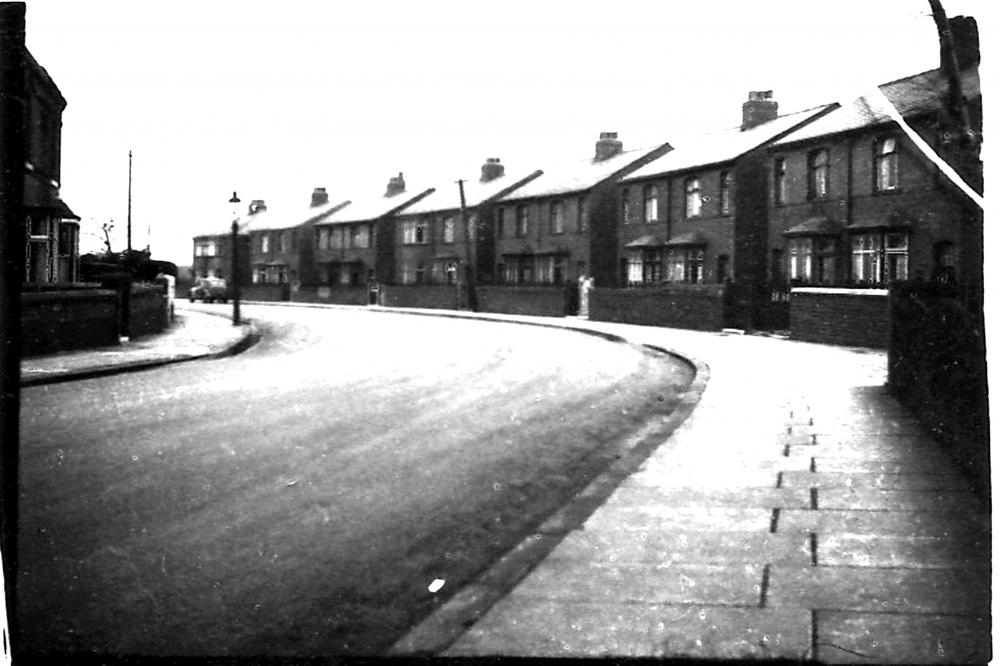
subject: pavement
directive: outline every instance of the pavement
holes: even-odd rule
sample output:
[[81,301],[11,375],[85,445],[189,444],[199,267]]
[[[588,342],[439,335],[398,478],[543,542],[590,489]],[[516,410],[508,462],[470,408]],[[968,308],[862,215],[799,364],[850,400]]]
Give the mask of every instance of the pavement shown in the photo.
[[[457,657],[621,657],[789,660],[831,663],[987,663],[991,658],[991,532],[989,499],[977,494],[951,458],[887,392],[885,352],[812,344],[760,336],[700,332],[565,319],[411,310],[412,314],[483,318],[579,329],[679,354],[696,365],[696,379],[673,419],[673,434],[652,446],[636,446],[504,557],[451,597],[393,647],[391,654]],[[233,327],[228,319],[185,310],[170,332],[107,349],[24,360],[24,385],[234,352],[254,339],[252,327]]]
[[249,322],[234,327],[228,312],[210,313],[178,309],[174,321],[165,332],[124,341],[118,345],[94,349],[62,352],[49,355],[24,358],[21,365],[21,385],[25,387],[64,382],[140,370],[208,357],[218,357],[237,353],[253,343],[258,335],[255,327]]

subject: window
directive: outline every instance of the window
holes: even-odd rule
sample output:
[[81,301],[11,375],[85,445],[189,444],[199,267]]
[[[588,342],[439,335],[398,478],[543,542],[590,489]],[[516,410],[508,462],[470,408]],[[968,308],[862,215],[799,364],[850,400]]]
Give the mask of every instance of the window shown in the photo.
[[351,227],[351,247],[356,248],[365,248],[369,247],[369,229],[367,225],[359,225]]
[[685,217],[697,217],[701,215],[701,203],[700,178],[694,177],[685,180]]
[[550,233],[555,234],[560,234],[564,233],[564,216],[563,205],[561,201],[550,202],[549,213],[549,223]]
[[826,198],[828,193],[829,163],[829,155],[827,149],[818,149],[810,152],[808,156],[808,197],[811,199],[819,199]]
[[457,264],[453,262],[446,263],[444,268],[445,276],[445,282],[448,284],[456,284],[458,271]]
[[265,254],[270,252],[270,235],[267,231],[260,235],[260,251]]
[[478,219],[476,214],[472,214],[466,221],[466,239],[469,241],[475,241],[476,237],[476,231],[478,223]]
[[704,248],[675,248],[670,251],[668,258],[668,270],[667,279],[672,282],[703,283],[704,279]]
[[212,257],[217,255],[216,247],[216,243],[213,241],[203,241],[195,244],[195,256],[199,256]]
[[588,216],[586,206],[586,201],[585,197],[579,197],[578,202],[577,218],[578,230],[581,233],[588,231]]
[[719,186],[720,190],[719,205],[719,212],[723,215],[728,215],[731,210],[731,193],[732,177],[729,171],[721,171]]
[[784,157],[777,157],[774,162],[774,171],[773,175],[774,181],[773,198],[775,205],[781,205],[787,203],[787,185],[786,162]]
[[898,156],[896,138],[889,137],[878,140],[875,145],[875,191],[888,191],[895,190],[898,185]]
[[644,212],[644,222],[651,223],[658,221],[658,191],[656,185],[648,185],[643,189]]
[[321,227],[316,229],[317,247],[320,249],[329,249],[330,235],[330,229],[326,227]]
[[634,250],[629,253],[627,264],[627,284],[632,285],[647,284],[658,284],[661,279],[661,250],[647,248],[639,250]]
[[425,244],[427,241],[427,222],[423,220],[408,220],[403,223],[403,243],[408,245],[419,244]]
[[790,281],[807,282],[811,281],[812,268],[811,263],[812,260],[811,239],[805,238],[797,238],[789,241],[788,246],[788,257],[789,263],[788,276]]
[[341,228],[333,228],[331,230],[330,245],[331,249],[339,249],[343,247],[343,234]]
[[885,234],[866,234],[855,236],[852,243],[852,279],[856,282],[867,284],[879,284],[908,279],[908,236],[903,233],[887,233]]
[[423,284],[425,280],[425,265],[422,263],[418,263],[416,270],[416,284]]
[[729,279],[729,256],[724,254],[717,256],[716,273],[716,282],[720,284],[726,283]]
[[630,192],[629,188],[623,188],[621,196],[621,207],[623,223],[627,225],[630,223],[630,201],[629,203]]
[[455,221],[453,217],[449,217],[444,220],[443,224],[442,239],[444,243],[453,243],[455,238]]
[[289,231],[279,233],[279,252],[283,253],[288,251],[289,247]]
[[954,243],[947,241],[943,241],[934,244],[934,270],[933,279],[946,283],[951,283],[955,282],[957,277],[956,260],[956,251]]
[[516,212],[516,235],[520,237],[528,236],[528,209],[526,204],[517,205]]
[[496,209],[496,237],[500,238],[504,237],[505,233],[505,210],[502,206]]

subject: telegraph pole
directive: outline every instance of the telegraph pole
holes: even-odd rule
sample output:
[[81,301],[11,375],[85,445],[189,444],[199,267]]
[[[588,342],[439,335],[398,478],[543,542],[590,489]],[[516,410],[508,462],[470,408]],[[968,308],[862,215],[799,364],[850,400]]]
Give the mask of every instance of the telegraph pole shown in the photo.
[[474,259],[476,236],[475,229],[469,225],[464,188],[464,180],[460,179],[457,182],[459,187],[460,203],[460,216],[462,228],[462,232],[466,237],[466,258],[465,265],[466,287],[468,291],[468,305],[469,309],[475,311],[476,307],[474,268]]
[[127,249],[130,254],[132,247],[132,152],[130,149],[129,154],[128,189],[128,201],[127,224]]

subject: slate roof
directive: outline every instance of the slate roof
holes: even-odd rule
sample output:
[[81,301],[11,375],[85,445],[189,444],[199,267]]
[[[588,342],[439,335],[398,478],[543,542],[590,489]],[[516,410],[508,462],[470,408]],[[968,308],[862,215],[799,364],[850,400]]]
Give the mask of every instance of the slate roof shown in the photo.
[[351,201],[347,206],[314,220],[312,224],[345,224],[355,222],[362,222],[375,220],[398,209],[405,208],[424,197],[434,192],[434,187],[421,190],[414,190],[408,189],[391,196],[382,195]]
[[[463,184],[467,208],[472,208],[515,187],[514,192],[520,192],[519,184],[528,182],[541,176],[540,170],[517,178],[506,174],[483,183],[478,179],[465,180]],[[445,186],[438,187],[436,191],[412,205],[407,207],[404,214],[423,214],[440,211],[459,210],[461,206],[459,187],[456,182]]]
[[585,191],[653,152],[664,148],[669,149],[668,143],[656,146],[624,151],[604,160],[587,159],[568,162],[544,168],[542,175],[499,200],[508,201]]
[[[912,116],[935,111],[941,108],[941,96],[947,91],[947,82],[940,70],[935,69],[878,86],[903,117]],[[840,106],[825,116],[775,142],[775,145],[782,145],[881,124],[891,122],[890,117],[875,109],[863,95],[845,106]],[[978,68],[971,68],[961,73],[963,91],[968,100],[981,95]]]
[[731,161],[818,115],[827,112],[833,105],[825,105],[784,115],[746,130],[736,127],[678,141],[673,150],[649,163],[622,179],[625,182]]
[[803,222],[790,227],[783,232],[783,235],[791,237],[796,236],[838,235],[843,231],[843,226],[838,222],[828,217],[823,216],[810,218]]

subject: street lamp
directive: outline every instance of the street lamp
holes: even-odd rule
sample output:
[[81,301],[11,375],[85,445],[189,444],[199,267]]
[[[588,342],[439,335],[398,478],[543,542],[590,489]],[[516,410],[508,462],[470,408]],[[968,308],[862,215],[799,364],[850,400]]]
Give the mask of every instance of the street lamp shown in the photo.
[[238,235],[239,227],[237,213],[237,205],[241,202],[234,190],[232,198],[228,201],[232,206],[233,219],[231,224],[232,240],[231,271],[232,289],[231,293],[233,304],[232,322],[234,326],[240,325],[240,295],[239,272],[238,247]]

